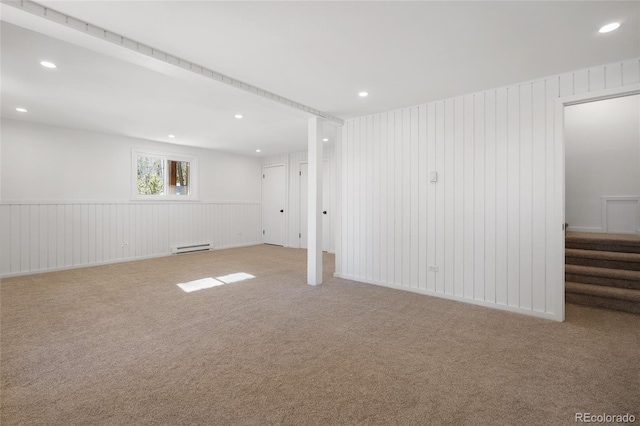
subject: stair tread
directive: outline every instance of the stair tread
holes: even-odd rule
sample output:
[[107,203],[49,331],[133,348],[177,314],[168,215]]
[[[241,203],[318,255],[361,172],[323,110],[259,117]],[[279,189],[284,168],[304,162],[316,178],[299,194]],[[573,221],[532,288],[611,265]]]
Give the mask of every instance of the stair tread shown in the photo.
[[576,257],[606,260],[612,260],[622,262],[640,262],[640,253],[615,252],[594,250],[574,249],[568,248],[565,251],[565,257]]
[[586,275],[607,278],[612,278],[633,281],[640,281],[640,271],[627,270],[596,267],[577,265],[565,264],[565,274]]
[[570,282],[565,282],[565,289],[567,293],[581,294],[607,298],[612,299],[640,302],[640,290],[629,289],[613,287],[602,286],[590,284]]
[[623,245],[634,246],[640,246],[640,237],[632,234],[617,234],[595,233],[572,232],[568,232],[565,238],[565,242],[579,242],[595,244]]

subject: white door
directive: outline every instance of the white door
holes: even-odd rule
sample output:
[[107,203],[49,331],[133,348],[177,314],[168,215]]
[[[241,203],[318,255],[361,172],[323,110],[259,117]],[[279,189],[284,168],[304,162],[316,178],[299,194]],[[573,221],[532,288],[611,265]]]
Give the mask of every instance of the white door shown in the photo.
[[263,208],[263,243],[284,246],[285,236],[285,171],[284,164],[277,166],[269,166],[263,168],[262,202]]
[[[308,248],[308,163],[301,163],[300,166],[300,231],[300,248]],[[323,165],[324,166],[323,181],[323,221],[322,226],[323,232],[323,251],[331,251],[331,244],[332,240],[331,235],[331,220],[333,212],[328,211],[331,187],[332,182],[330,170],[328,168],[328,163],[326,160]]]

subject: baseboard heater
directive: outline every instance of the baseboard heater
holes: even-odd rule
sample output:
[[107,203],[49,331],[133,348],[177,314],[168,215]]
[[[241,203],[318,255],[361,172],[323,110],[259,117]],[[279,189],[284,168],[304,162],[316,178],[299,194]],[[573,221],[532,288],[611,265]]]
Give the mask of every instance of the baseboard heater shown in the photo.
[[201,251],[207,251],[211,249],[211,244],[209,243],[203,243],[205,244],[189,245],[172,247],[172,253],[174,254],[178,254],[194,252]]

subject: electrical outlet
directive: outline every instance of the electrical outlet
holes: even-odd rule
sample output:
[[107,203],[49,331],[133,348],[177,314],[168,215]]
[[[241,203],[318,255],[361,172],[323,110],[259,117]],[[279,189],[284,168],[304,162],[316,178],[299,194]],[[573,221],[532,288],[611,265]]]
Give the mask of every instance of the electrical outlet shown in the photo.
[[428,267],[428,271],[437,272],[439,271],[439,269],[438,265],[429,265]]
[[125,248],[129,246],[129,243],[125,242],[120,245],[122,246],[120,247]]

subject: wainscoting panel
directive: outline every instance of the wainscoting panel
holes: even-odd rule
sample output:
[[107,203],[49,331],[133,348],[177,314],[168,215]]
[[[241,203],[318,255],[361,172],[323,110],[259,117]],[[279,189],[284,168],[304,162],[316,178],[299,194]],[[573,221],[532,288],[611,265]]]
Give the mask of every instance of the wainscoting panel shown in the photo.
[[0,204],[0,275],[6,276],[101,264],[170,254],[172,246],[211,242],[215,249],[261,243],[261,203],[204,203],[128,203]]
[[[556,187],[563,184],[562,177],[556,175],[558,152],[555,142],[555,102],[559,97],[586,93],[640,82],[640,67],[638,59],[593,68],[409,108],[345,121],[338,147],[341,231],[336,274],[340,277],[555,319],[563,309],[556,290],[563,282],[562,274],[548,267],[560,255],[553,244],[562,238],[554,197]],[[430,172],[437,172],[437,182],[430,182]]]
[[609,233],[636,234],[639,225],[638,218],[640,214],[640,197],[636,196],[602,196],[602,231]]

